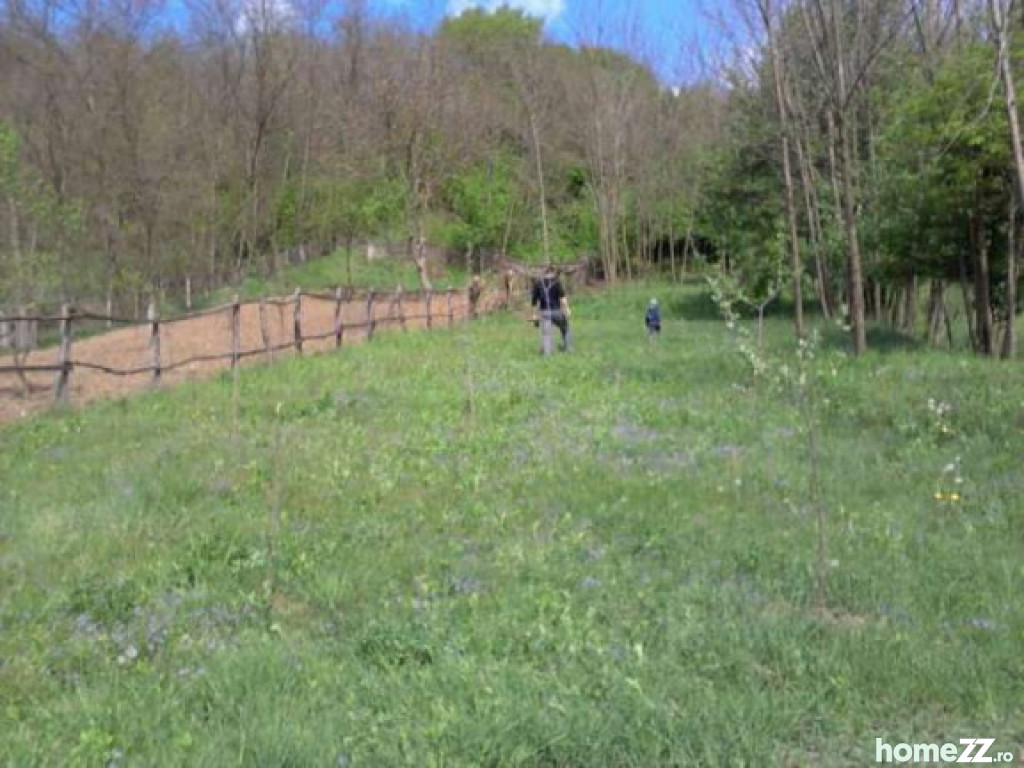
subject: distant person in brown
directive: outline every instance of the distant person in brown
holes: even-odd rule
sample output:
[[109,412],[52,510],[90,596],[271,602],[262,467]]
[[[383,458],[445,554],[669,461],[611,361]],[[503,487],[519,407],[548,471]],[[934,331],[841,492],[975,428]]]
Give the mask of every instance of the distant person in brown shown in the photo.
[[473,319],[478,318],[478,305],[483,292],[483,284],[480,275],[474,275],[470,283],[468,291],[468,295],[470,306],[470,314]]
[[506,307],[511,307],[514,277],[514,272],[510,269],[504,273],[503,279],[504,281]]

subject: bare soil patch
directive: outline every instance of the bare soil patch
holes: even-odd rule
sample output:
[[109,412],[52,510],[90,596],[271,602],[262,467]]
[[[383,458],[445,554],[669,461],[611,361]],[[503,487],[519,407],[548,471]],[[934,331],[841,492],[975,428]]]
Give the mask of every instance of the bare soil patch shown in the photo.
[[[160,323],[161,365],[168,368],[191,358],[230,354],[232,345],[232,323],[230,307],[216,313],[168,320]],[[143,369],[151,364],[149,323],[130,326],[74,341],[71,355],[73,362],[96,364],[119,370]],[[149,370],[132,375],[118,376],[78,366],[71,372],[69,400],[75,407],[103,398],[119,397],[152,388],[153,377]],[[17,374],[0,372],[0,423],[8,423],[53,405],[55,373],[26,373],[33,391],[27,395]],[[304,295],[302,305],[303,354],[335,350],[334,327],[335,301]],[[401,332],[404,314],[406,330],[422,330],[428,326],[426,299],[416,296],[404,296],[400,313],[390,295],[380,295],[374,305],[375,334]],[[258,301],[240,305],[240,348],[243,365],[279,360],[296,355],[294,347],[265,354]],[[293,305],[268,305],[266,316],[267,333],[272,347],[294,342]],[[230,368],[230,359],[192,362],[161,374],[162,386],[209,376]],[[366,301],[353,301],[342,304],[343,346],[366,341]],[[449,326],[449,307],[446,293],[437,293],[431,301],[430,325],[437,329]],[[23,362],[26,366],[59,364],[59,350],[54,347],[32,351]],[[451,311],[454,321],[465,320],[469,312],[468,300],[462,292],[452,296]],[[481,298],[480,312],[487,312],[502,304],[504,298],[495,294]]]

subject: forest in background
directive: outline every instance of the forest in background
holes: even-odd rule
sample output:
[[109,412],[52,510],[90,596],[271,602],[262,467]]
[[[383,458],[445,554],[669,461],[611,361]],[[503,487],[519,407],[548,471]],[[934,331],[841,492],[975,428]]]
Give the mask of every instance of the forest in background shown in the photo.
[[950,346],[959,326],[979,353],[1013,355],[1021,226],[1021,157],[1014,88],[1024,11],[1006,0],[734,0],[705,12],[731,48],[723,57],[694,47],[691,58],[704,64],[682,82],[665,83],[641,26],[619,17],[613,42],[596,35],[571,47],[546,37],[542,21],[515,10],[467,11],[428,32],[372,15],[363,1],[187,0],[170,26],[160,0],[6,0],[0,23],[0,308],[98,299],[123,306],[142,291],[180,292],[186,276],[226,285],[252,273],[273,277],[296,252],[313,258],[375,238],[403,243],[426,282],[425,243],[465,253],[498,252],[523,261],[566,261],[593,254],[609,283],[659,272],[676,277],[697,263],[713,260],[737,275],[748,298],[762,301],[784,285],[792,301],[795,331],[805,334],[804,307],[848,325],[856,353],[867,346],[866,324],[876,320]]

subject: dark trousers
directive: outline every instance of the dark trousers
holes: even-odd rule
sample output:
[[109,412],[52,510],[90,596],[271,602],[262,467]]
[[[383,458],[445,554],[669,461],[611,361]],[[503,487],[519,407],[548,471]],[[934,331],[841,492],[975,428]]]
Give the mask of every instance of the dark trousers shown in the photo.
[[562,310],[542,310],[540,314],[541,346],[541,353],[546,356],[552,353],[552,325],[556,326],[560,331],[562,339],[561,350],[568,351],[571,347],[572,337],[568,319]]

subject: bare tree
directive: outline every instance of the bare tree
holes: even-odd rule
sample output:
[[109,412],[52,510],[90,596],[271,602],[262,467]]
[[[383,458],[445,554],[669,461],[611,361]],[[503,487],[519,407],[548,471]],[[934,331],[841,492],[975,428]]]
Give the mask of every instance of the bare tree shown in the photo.
[[904,8],[885,0],[864,0],[857,2],[842,0],[800,0],[798,6],[807,36],[812,44],[813,58],[827,96],[829,124],[829,152],[836,160],[837,181],[847,258],[847,292],[854,353],[859,354],[867,349],[864,281],[858,221],[859,197],[857,182],[859,160],[854,143],[856,103],[862,94],[868,76],[880,55],[901,30],[905,19]]
[[799,247],[798,225],[791,166],[792,120],[785,95],[784,68],[781,45],[777,37],[778,14],[783,8],[776,9],[771,0],[756,0],[766,37],[766,45],[770,54],[775,103],[779,121],[785,198],[794,302],[794,325],[798,338],[805,335],[803,312],[802,281],[803,270]]
[[1004,0],[989,0],[994,42],[997,49],[1000,75],[1002,79],[1012,145],[1017,186],[1011,204],[1008,224],[1009,240],[1007,259],[1006,331],[1002,353],[1004,357],[1011,358],[1015,356],[1016,344],[1015,318],[1016,314],[1017,249],[1020,238],[1017,234],[1020,201],[1024,201],[1024,151],[1022,145],[1014,79],[1010,64],[1009,37],[1007,26],[1009,22],[1009,1],[1004,6]]

